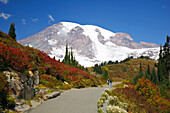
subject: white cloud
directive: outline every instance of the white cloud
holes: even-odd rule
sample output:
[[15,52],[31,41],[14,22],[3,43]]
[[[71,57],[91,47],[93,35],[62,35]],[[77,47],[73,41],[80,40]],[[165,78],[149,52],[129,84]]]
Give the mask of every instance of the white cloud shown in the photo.
[[10,1],[6,0],[0,0],[0,2],[4,3],[5,4],[6,4]]
[[53,17],[51,16],[53,15],[48,15],[49,21],[48,22],[50,25],[52,20],[54,22],[55,21]]
[[36,22],[40,19],[34,18],[35,19],[32,18],[30,19],[34,22]]
[[6,20],[13,15],[9,14],[7,14],[2,12],[0,15],[0,17],[4,18]]
[[26,24],[26,19],[22,19],[22,24]]

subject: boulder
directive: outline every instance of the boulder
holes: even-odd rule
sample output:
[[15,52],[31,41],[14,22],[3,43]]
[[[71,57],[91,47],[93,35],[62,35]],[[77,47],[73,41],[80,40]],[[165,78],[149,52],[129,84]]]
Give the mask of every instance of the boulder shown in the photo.
[[29,71],[29,76],[31,77],[35,76],[34,75],[32,71]]
[[39,105],[44,102],[42,98],[40,101],[31,100],[30,102],[32,106],[30,107],[34,108],[38,106]]
[[45,101],[49,99],[54,98],[60,95],[60,92],[52,92],[52,93],[44,95],[43,98]]
[[69,83],[65,81],[64,80],[64,84],[68,85],[67,84]]
[[17,100],[15,103],[15,106],[20,106],[26,104],[25,101],[21,100]]
[[40,72],[36,71],[34,73],[34,83],[37,87],[39,83],[39,73]]
[[11,72],[11,76],[14,77],[18,77],[18,74],[14,72]]
[[38,95],[40,95],[42,96],[48,93],[42,89],[40,89],[39,93],[38,91]]
[[30,107],[28,104],[23,104],[25,105],[20,105],[15,107],[14,109],[17,111],[18,111],[22,112],[27,110],[31,108]]
[[7,78],[7,81],[10,82],[11,72],[7,71],[2,72],[5,74],[6,74]]

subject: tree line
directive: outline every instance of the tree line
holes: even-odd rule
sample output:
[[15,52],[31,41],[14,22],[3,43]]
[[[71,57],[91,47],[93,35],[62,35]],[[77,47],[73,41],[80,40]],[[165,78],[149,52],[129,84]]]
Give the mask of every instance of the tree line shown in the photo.
[[164,46],[160,46],[160,49],[157,70],[156,72],[155,67],[153,67],[152,71],[150,71],[150,67],[148,63],[147,73],[146,71],[145,75],[142,70],[142,65],[140,62],[140,67],[138,75],[133,78],[132,84],[136,85],[135,84],[137,83],[138,79],[142,78],[149,79],[153,83],[158,86],[158,89],[163,97],[168,98],[170,98],[169,93],[168,93],[170,89],[170,84],[169,86],[170,78],[170,50],[169,52],[170,48],[169,41],[170,37],[168,35],[166,41],[166,42]]

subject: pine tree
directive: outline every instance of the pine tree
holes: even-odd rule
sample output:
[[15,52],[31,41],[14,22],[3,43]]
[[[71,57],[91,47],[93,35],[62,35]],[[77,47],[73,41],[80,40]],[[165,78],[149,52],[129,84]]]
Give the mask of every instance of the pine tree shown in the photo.
[[156,72],[155,67],[153,67],[151,76],[151,80],[154,84],[158,84],[159,83],[158,78]]
[[94,68],[94,72],[98,73],[99,74],[103,74],[103,72],[101,68],[102,67],[97,64],[95,64]]
[[68,64],[68,44],[66,44],[66,49],[65,56],[62,62],[66,64]]
[[138,75],[136,75],[133,79],[132,84],[135,85],[137,84],[138,79],[143,78],[144,78],[143,72],[142,69],[142,64],[140,62],[140,66]]
[[160,92],[162,95],[163,96],[167,98],[170,98],[169,94],[168,93],[168,92],[170,88],[169,81],[170,83],[170,59],[169,61],[170,57],[170,53],[169,49],[170,49],[169,41],[170,37],[168,35],[166,41],[166,42],[164,46],[162,47],[161,45],[160,50],[159,56],[158,69],[158,77],[160,85]]
[[142,69],[142,64],[140,62],[140,66],[139,73],[138,74],[139,78],[143,78],[144,77]]
[[158,63],[158,69],[157,73],[159,82],[161,82],[162,81],[161,77],[163,76],[162,69],[162,63],[161,65],[162,61],[162,46],[160,46],[159,58]]
[[149,79],[150,80],[151,79],[150,68],[149,64],[148,63],[147,71],[145,75],[145,79]]
[[108,71],[106,70],[104,70],[103,79],[108,79]]
[[74,60],[72,48],[71,49],[71,54],[70,58],[71,57],[70,63],[73,67],[74,65],[73,64]]
[[12,22],[9,30],[8,35],[16,41],[15,26],[14,22],[13,24]]

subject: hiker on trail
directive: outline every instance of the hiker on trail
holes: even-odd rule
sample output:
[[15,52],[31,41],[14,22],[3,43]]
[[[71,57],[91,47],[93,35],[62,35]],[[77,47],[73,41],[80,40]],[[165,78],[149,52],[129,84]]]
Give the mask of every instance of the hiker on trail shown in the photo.
[[112,87],[112,80],[110,80],[110,84]]
[[107,83],[109,86],[109,82],[110,82],[108,78]]

